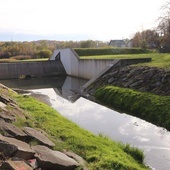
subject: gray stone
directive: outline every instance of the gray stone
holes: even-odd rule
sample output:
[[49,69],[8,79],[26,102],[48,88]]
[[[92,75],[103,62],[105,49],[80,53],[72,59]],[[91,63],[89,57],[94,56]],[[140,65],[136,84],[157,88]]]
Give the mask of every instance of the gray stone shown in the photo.
[[109,84],[114,82],[115,79],[113,77],[109,79],[108,82]]
[[16,161],[8,160],[4,162],[3,162],[0,168],[0,170],[32,170],[34,169],[23,161]]
[[130,79],[127,83],[126,82],[124,86],[127,87],[128,87],[135,82],[134,81],[133,78],[131,81]]
[[0,97],[0,101],[5,104],[10,103],[8,102],[12,101],[10,98],[1,94]]
[[18,139],[20,139],[26,137],[27,135],[19,128],[10,123],[8,123],[2,120],[0,120],[0,130],[3,134],[5,136],[10,137],[14,137]]
[[30,159],[34,157],[35,151],[31,149],[29,145],[26,143],[16,139],[2,136],[1,134],[0,136],[0,152],[4,153],[6,156],[10,157],[12,155],[16,157],[18,157],[24,159]]
[[12,122],[16,120],[15,116],[10,114],[9,113],[5,111],[1,111],[0,114],[0,118],[7,122]]
[[170,73],[166,73],[162,79],[162,81],[163,83],[170,82]]
[[36,146],[32,146],[32,150],[33,149],[38,153],[35,156],[38,162],[39,166],[46,170],[73,170],[79,166],[79,164],[73,159],[69,157],[65,154],[61,152],[57,151],[54,151],[45,146],[42,146],[38,145]]
[[85,165],[87,164],[85,160],[81,157],[73,152],[68,151],[64,150],[63,152],[68,156],[72,158],[78,162],[83,169],[84,170],[88,170],[87,166]]
[[132,88],[140,85],[143,83],[143,80],[139,80],[139,81],[133,83],[128,87]]
[[0,108],[3,110],[7,111],[6,106],[8,106],[4,103],[0,101]]
[[7,143],[9,142],[1,141],[0,139],[0,152],[3,153],[4,157],[10,157],[16,152],[17,152],[18,149],[17,146],[16,146],[12,144]]
[[27,135],[32,137],[36,139],[42,143],[43,144],[47,146],[52,147],[56,145],[48,138],[44,135],[42,131],[39,131],[29,127],[24,127],[23,129],[24,131]]

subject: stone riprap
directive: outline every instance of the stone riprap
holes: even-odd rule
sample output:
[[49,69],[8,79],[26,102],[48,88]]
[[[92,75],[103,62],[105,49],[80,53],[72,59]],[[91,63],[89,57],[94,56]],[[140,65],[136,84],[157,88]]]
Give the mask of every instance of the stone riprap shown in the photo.
[[[85,161],[79,156],[74,153],[72,154],[77,156],[70,156],[64,152],[66,151],[61,152],[50,149],[56,145],[49,139],[47,134],[44,131],[31,128],[32,127],[25,127],[21,129],[13,124],[16,120],[19,115],[22,119],[26,119],[22,111],[18,106],[11,98],[1,94],[0,99],[1,104],[0,105],[0,170],[8,169],[9,170],[34,170],[32,169],[41,170],[73,170],[78,167],[82,167],[78,169],[86,170],[88,169],[85,165]],[[36,140],[38,141],[38,146],[31,146],[32,141]],[[9,89],[0,84],[0,88],[4,88],[8,91]]]
[[37,140],[41,143],[49,147],[54,147],[55,145],[51,140],[44,135],[42,131],[37,130],[30,127],[24,127],[23,129],[26,134],[31,137]]
[[121,67],[115,68],[111,70],[99,78],[92,84],[84,90],[92,94],[93,94],[97,88],[107,85],[112,85],[122,87],[129,88],[137,90],[144,92],[149,92],[160,95],[170,95],[170,71],[155,67],[139,66],[124,66],[126,67]]
[[38,146],[34,146],[31,148],[37,152],[37,154],[35,156],[37,160],[39,165],[45,169],[56,170],[56,169],[67,170],[73,170],[79,166],[79,164],[73,159],[69,157],[65,154],[61,152],[57,151],[54,151],[45,146],[40,146],[36,145]]

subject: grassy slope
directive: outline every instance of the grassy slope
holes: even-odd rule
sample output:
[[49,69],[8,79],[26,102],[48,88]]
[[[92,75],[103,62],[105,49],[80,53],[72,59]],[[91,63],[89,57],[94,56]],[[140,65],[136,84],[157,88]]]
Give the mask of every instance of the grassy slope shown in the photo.
[[131,58],[145,58],[150,57],[152,58],[152,62],[143,64],[143,63],[138,65],[142,65],[153,66],[158,67],[170,70],[170,54],[165,54],[155,53],[152,53],[148,54],[133,54],[125,55],[127,54],[123,55],[109,55],[93,56],[85,56],[80,58],[83,59],[114,59]]
[[170,100],[170,96],[161,96],[149,93],[144,92],[140,92],[126,88],[122,88],[113,86],[105,86],[107,87],[102,87],[97,90],[95,94],[95,96],[100,102],[113,108],[121,110],[133,115],[141,118],[157,125],[160,126],[164,127],[170,130],[170,104],[169,106]]
[[35,128],[39,128],[44,130],[50,135],[51,139],[55,142],[56,146],[54,149],[60,149],[58,150],[66,149],[71,150],[75,152],[84,158],[88,163],[89,168],[96,170],[96,169],[101,170],[107,169],[107,170],[111,169],[122,170],[137,170],[148,169],[141,164],[142,160],[143,160],[143,156],[142,152],[137,149],[128,147],[130,145],[124,145],[115,142],[107,138],[102,136],[103,135],[96,136],[87,131],[82,129],[75,124],[65,118],[58,113],[56,111],[45,104],[38,101],[33,98],[27,96],[15,95],[15,97],[13,96],[20,106],[29,113],[27,116],[27,120],[18,119],[17,125],[22,127],[23,126],[30,126]]
[[[139,92],[129,89],[125,89],[112,86],[108,86],[106,87],[102,87],[98,89],[95,95],[98,100],[106,105],[110,106],[110,107],[125,111],[127,113],[131,114],[158,125],[165,127],[169,130],[170,130],[170,105],[167,103],[170,103],[170,96],[164,97],[147,93],[143,93]],[[118,59],[125,58],[140,58],[151,57],[153,62],[137,64],[140,65],[144,65],[152,67],[157,67],[165,69],[170,70],[170,54],[150,53],[151,54],[146,54],[114,55],[92,56],[85,56],[80,58],[87,59],[91,58],[98,59],[115,59],[120,58]]]

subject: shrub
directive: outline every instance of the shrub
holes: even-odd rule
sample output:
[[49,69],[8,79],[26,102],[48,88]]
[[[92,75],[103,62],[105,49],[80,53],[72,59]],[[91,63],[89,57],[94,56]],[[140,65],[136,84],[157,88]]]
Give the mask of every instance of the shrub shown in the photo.
[[124,54],[138,54],[147,53],[151,53],[154,51],[145,49],[137,48],[76,48],[74,49],[76,53],[80,56],[85,56],[100,55],[109,55]]

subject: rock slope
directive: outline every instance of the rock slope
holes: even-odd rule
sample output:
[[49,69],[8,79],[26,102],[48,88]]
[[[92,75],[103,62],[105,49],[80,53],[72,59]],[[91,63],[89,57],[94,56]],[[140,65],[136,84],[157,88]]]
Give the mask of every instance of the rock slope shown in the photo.
[[149,92],[160,95],[170,95],[170,71],[155,67],[140,66],[127,66],[125,67],[121,67],[115,68],[111,70],[102,76],[86,89],[85,90],[85,91],[91,93],[89,94],[93,94],[97,88],[101,87],[99,86],[112,85],[122,87],[129,88],[137,90],[144,92]]
[[[7,95],[10,90],[6,87],[0,84],[0,91],[1,89],[0,98],[0,170],[57,170],[73,170],[78,168],[81,169],[88,169],[85,165],[85,161],[79,156],[74,153],[63,150],[63,152],[57,151],[52,149],[55,145],[48,137],[46,133],[39,129],[34,129],[30,127],[23,127],[22,129],[17,127],[13,124],[17,118],[19,116],[25,119],[23,112],[13,100]],[[30,145],[31,141],[37,141],[39,145],[33,146]]]

